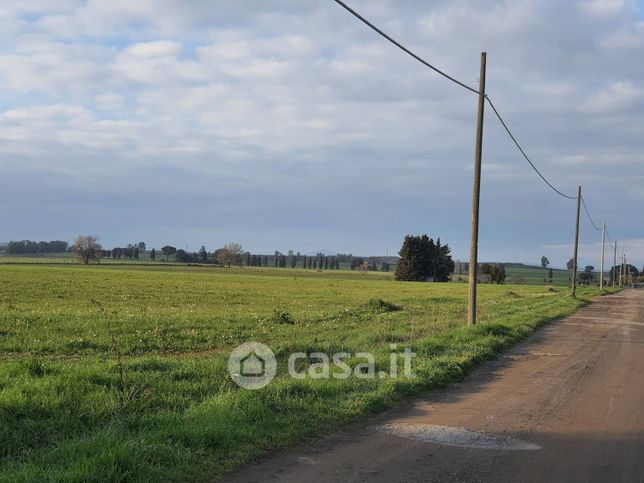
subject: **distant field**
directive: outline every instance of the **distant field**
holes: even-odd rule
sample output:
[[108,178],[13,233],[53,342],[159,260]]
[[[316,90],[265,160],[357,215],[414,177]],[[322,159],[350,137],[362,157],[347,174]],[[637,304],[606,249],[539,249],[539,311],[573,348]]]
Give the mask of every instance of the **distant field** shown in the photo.
[[[160,266],[110,266],[0,265],[0,481],[205,481],[215,479],[266,450],[287,446],[313,433],[330,430],[384,408],[402,398],[459,379],[475,365],[529,334],[540,323],[571,313],[598,291],[581,289],[577,300],[568,296],[566,290],[527,286],[480,286],[480,326],[463,327],[466,313],[466,284],[395,283],[389,274],[278,269],[236,269]],[[418,379],[294,380],[285,373],[285,361],[292,351],[374,352],[378,369],[387,365],[391,343],[411,347],[418,355],[413,367]],[[279,361],[278,376],[268,387],[255,391],[240,390],[226,373],[227,356],[232,348],[244,341],[263,341],[275,351]]]
[[[507,283],[539,285],[549,285],[548,269],[527,266],[523,267],[506,266]],[[68,264],[75,265],[79,263],[71,252],[62,254],[50,254],[19,256],[8,255],[0,256],[0,264]],[[130,260],[126,258],[116,259],[100,259],[100,265],[174,265],[174,258],[170,257],[168,261],[163,261],[163,256],[157,256],[156,261],[150,260],[149,253],[145,253],[137,260]],[[560,286],[568,286],[570,282],[570,270],[553,269],[553,285]],[[305,273],[316,271],[312,269],[302,269],[298,261],[298,267],[294,269],[289,267],[278,270],[289,273],[295,269]],[[386,277],[393,278],[393,272],[396,266],[392,266],[390,272],[368,272],[375,274],[380,273]],[[453,280],[467,281],[467,274],[454,274]],[[273,270],[272,266],[267,267],[244,267],[250,270]],[[348,264],[341,264],[341,270],[349,270]],[[205,267],[216,268],[207,265]]]
[[[548,269],[535,268],[531,267],[507,267],[506,272],[508,277],[508,281],[518,281],[522,279],[529,284],[537,284],[535,285],[549,283],[548,274]],[[569,286],[571,278],[570,271],[566,270],[553,269],[553,285],[562,286]]]

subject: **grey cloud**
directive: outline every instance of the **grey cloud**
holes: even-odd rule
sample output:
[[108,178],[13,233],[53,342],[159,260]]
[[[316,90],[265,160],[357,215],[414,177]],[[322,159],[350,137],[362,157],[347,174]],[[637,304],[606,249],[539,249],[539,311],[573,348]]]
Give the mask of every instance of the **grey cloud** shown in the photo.
[[[78,215],[58,228],[71,237],[78,231],[95,230],[108,243],[123,243],[122,238],[146,238],[158,245],[180,228],[190,243],[227,241],[236,237],[250,249],[268,251],[285,246],[304,251],[324,248],[366,253],[396,248],[405,232],[429,232],[450,241],[461,259],[466,253],[476,97],[446,82],[370,32],[332,2],[203,2],[118,2],[10,2],[0,20],[8,40],[0,55],[11,71],[0,78],[0,161],[4,174],[0,184],[6,200],[21,199],[28,187],[42,194],[27,208],[42,237],[48,237],[49,220],[67,210]],[[417,51],[471,85],[476,85],[479,51],[489,50],[488,90],[526,148],[555,184],[570,193],[581,182],[597,216],[624,238],[641,239],[636,223],[644,173],[639,162],[644,146],[642,126],[644,29],[633,2],[477,1],[461,0],[446,2],[355,1],[351,4]],[[481,249],[483,259],[538,259],[545,246],[568,243],[574,206],[553,197],[514,149],[489,111],[486,121]],[[6,226],[0,238],[20,238],[38,232],[5,203],[0,212]],[[152,211],[144,224],[131,214]],[[590,243],[595,235],[584,226],[583,240]]]

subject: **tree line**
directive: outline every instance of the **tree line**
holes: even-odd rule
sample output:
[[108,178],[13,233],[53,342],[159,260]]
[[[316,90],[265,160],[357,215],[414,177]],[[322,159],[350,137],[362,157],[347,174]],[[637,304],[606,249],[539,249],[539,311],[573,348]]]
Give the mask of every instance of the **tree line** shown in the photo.
[[68,242],[59,240],[49,241],[40,241],[22,240],[20,241],[10,241],[7,245],[5,251],[9,254],[22,254],[57,253],[66,253],[69,249]]

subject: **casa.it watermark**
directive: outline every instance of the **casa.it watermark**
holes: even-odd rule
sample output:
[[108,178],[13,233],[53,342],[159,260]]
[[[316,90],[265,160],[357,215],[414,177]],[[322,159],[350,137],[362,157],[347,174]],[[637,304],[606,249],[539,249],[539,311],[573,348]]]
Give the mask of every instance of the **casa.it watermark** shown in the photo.
[[[417,355],[409,348],[399,349],[397,344],[390,344],[389,366],[387,371],[381,370],[376,370],[375,356],[369,352],[339,352],[332,354],[321,352],[297,352],[290,354],[287,363],[288,374],[295,379],[346,379],[353,377],[358,379],[389,378],[395,378],[402,377],[412,379],[416,377],[412,370],[412,359]],[[228,360],[228,371],[235,383],[246,389],[260,389],[271,382],[277,373],[277,361],[275,355],[267,345],[257,342],[247,342],[236,347],[232,352]],[[351,366],[347,361],[356,363]]]

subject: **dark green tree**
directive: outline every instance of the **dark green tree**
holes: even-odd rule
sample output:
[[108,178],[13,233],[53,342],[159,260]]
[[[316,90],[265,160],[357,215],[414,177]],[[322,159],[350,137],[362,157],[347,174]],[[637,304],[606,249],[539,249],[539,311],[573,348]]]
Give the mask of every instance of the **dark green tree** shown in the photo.
[[425,273],[428,269],[426,257],[424,258],[425,252],[421,244],[421,237],[417,236],[407,235],[404,240],[403,244],[399,253],[400,258],[396,267],[395,276],[396,280],[411,281],[420,281],[424,279]]
[[448,245],[442,245],[439,238],[436,243],[426,235],[418,236],[406,235],[403,245],[399,253],[400,259],[396,267],[395,276],[396,280],[420,281],[428,278],[432,278],[436,281],[445,282],[449,280],[449,275],[454,271],[454,263],[450,254],[451,251]]
[[549,260],[546,256],[542,256],[541,259],[541,266],[544,270],[545,269],[550,265],[550,261]]

